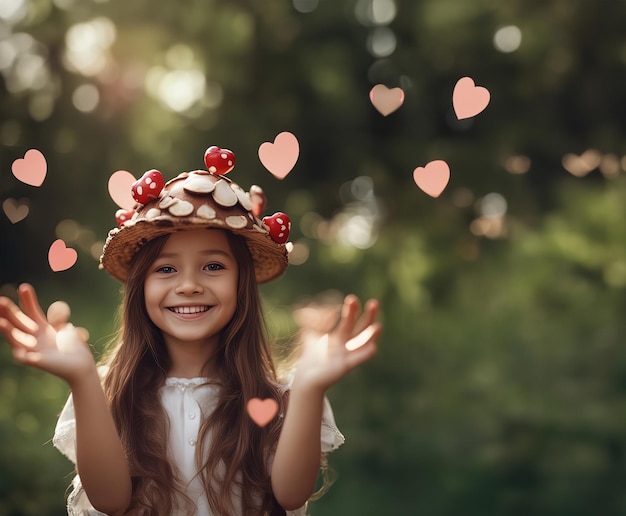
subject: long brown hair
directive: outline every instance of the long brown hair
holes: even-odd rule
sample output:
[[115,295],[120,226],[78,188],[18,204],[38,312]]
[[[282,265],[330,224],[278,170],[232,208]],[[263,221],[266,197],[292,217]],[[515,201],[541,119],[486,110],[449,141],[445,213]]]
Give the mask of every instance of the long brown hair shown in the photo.
[[[286,398],[277,380],[262,314],[262,308],[251,257],[244,239],[226,230],[230,246],[239,266],[236,312],[222,332],[215,360],[220,374],[220,395],[216,408],[201,426],[196,455],[196,460],[211,509],[216,515],[232,515],[235,511],[232,502],[232,487],[239,484],[243,515],[283,514],[273,496],[267,462],[274,451],[281,430]],[[164,383],[171,364],[161,332],[150,320],[145,306],[144,283],[148,270],[161,251],[167,239],[165,235],[147,243],[134,257],[124,289],[124,298],[119,342],[107,359],[109,369],[103,386],[129,462],[133,486],[132,502],[127,512],[132,514],[163,515],[186,510],[193,512],[193,504],[185,495],[167,458],[168,420],[160,401],[159,390]],[[263,428],[256,425],[246,413],[246,402],[253,397],[272,398],[278,401],[280,415]],[[186,504],[185,508],[176,505],[181,499]],[[204,443],[211,432],[210,446]]]

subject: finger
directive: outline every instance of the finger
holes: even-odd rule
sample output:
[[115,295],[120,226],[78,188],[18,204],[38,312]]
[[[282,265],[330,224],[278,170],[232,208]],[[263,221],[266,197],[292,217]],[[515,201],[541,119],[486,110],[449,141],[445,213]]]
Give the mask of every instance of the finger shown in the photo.
[[89,331],[86,328],[82,327],[76,327],[76,331],[77,331],[80,337],[84,342],[88,342],[90,337]]
[[67,324],[71,314],[71,311],[69,306],[66,302],[62,301],[56,301],[50,305],[47,311],[46,316],[47,320],[57,331]]
[[11,325],[6,319],[0,319],[0,331],[5,337],[9,344],[14,350],[20,348],[34,348],[37,344],[37,338],[31,333],[24,332],[15,326]]
[[376,299],[371,299],[366,302],[365,307],[363,313],[357,322],[352,335],[356,335],[364,330],[368,326],[374,323],[378,316],[380,304]]
[[363,346],[369,342],[374,340],[378,337],[380,333],[382,328],[380,324],[376,323],[370,325],[350,340],[346,342],[345,347],[348,351],[352,351],[357,349]]
[[353,330],[359,309],[359,301],[357,297],[353,295],[348,295],[345,299],[342,307],[340,320],[335,330],[338,335],[344,342],[352,336]]
[[22,348],[17,348],[13,350],[13,357],[15,361],[22,364],[31,366],[36,367],[41,369],[42,354],[37,351],[32,351]]
[[45,326],[48,322],[39,304],[35,290],[30,284],[21,284],[18,289],[18,296],[19,294],[21,304],[25,313],[40,326]]
[[361,365],[367,361],[374,357],[377,351],[377,346],[376,341],[370,340],[365,344],[357,349],[349,353],[346,358],[346,364],[349,371]]
[[23,331],[31,333],[38,331],[38,325],[30,318],[20,310],[18,306],[14,304],[11,300],[5,297],[0,297],[0,320],[5,319],[11,327],[16,327]]

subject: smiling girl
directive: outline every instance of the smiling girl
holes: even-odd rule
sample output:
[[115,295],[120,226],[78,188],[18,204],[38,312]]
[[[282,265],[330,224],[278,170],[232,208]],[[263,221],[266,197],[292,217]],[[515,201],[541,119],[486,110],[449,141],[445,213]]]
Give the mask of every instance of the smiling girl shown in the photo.
[[[231,152],[213,147],[204,155],[208,170],[183,173],[165,184],[150,170],[132,188],[138,204],[133,213],[118,213],[119,227],[110,232],[101,257],[101,267],[124,284],[120,338],[99,369],[88,346],[71,324],[49,322],[39,306],[33,286],[21,285],[18,290],[21,309],[6,298],[0,298],[0,329],[11,346],[15,360],[58,376],[67,382],[72,392],[58,422],[53,443],[75,463],[77,471],[68,500],[68,515],[157,515],[186,514],[217,515],[306,514],[306,503],[314,490],[324,455],[344,442],[325,395],[328,388],[375,354],[380,325],[375,321],[379,303],[369,300],[361,315],[358,299],[347,296],[336,328],[322,339],[305,341],[291,383],[277,377],[265,329],[258,284],[279,277],[287,267],[288,218],[282,213],[260,220],[264,196],[257,186],[247,193],[225,176],[235,162]],[[268,424],[257,424],[247,409],[250,399],[274,399],[279,411]]]

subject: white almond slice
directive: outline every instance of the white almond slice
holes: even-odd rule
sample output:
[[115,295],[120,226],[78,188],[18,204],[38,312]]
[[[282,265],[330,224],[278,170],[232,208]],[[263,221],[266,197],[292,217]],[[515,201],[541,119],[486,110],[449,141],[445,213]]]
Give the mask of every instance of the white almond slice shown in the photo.
[[162,211],[156,208],[152,208],[146,213],[145,217],[146,219],[151,220],[160,216]]
[[178,199],[173,197],[167,196],[162,199],[158,206],[162,209],[166,209],[170,207],[173,204],[178,202]]
[[201,175],[193,174],[188,177],[184,183],[183,188],[187,191],[193,193],[200,194],[204,194],[212,192],[215,189],[216,183],[212,181],[208,175],[203,176]]
[[228,183],[222,179],[219,179],[215,185],[215,189],[213,193],[214,200],[219,204],[226,207],[231,207],[237,204],[238,200],[237,196]]
[[194,208],[193,204],[183,200],[178,200],[180,201],[174,204],[169,207],[169,211],[172,215],[181,217],[189,215],[193,212]]
[[226,225],[231,228],[236,229],[241,229],[247,227],[247,220],[245,216],[228,216],[225,220]]
[[198,208],[196,214],[198,217],[206,219],[211,220],[216,218],[216,212],[213,208],[206,204],[204,204]]
[[253,229],[261,233],[266,234],[268,233],[267,229],[264,228],[264,227],[256,225],[253,225]]
[[236,195],[238,199],[240,204],[242,205],[245,210],[250,211],[252,208],[252,203],[247,193],[242,190],[238,185],[232,185],[232,188]]

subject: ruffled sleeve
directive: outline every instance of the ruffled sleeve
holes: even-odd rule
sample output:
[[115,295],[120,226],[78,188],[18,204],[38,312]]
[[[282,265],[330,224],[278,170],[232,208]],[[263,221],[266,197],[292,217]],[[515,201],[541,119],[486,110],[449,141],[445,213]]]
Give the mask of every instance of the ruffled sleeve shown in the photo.
[[65,456],[76,465],[76,451],[75,447],[76,439],[76,431],[75,416],[72,395],[70,394],[60,415],[56,425],[53,440],[53,445]]
[[[58,419],[53,438],[53,445],[76,466],[76,427],[74,407],[71,393]],[[83,488],[78,475],[75,475],[72,484],[72,489],[67,500],[67,510],[68,516],[107,516],[100,512],[93,508]]]
[[[345,438],[344,436],[337,427],[335,420],[333,411],[330,402],[326,396],[324,396],[322,420],[321,425],[321,449],[322,453],[328,453],[335,450],[345,442]],[[283,387],[283,391],[286,392],[291,389],[294,379],[295,370],[292,370],[287,377]]]
[[328,453],[336,449],[345,442],[345,438],[336,425],[331,405],[327,397],[325,397],[324,400],[321,431],[321,451],[324,453]]

